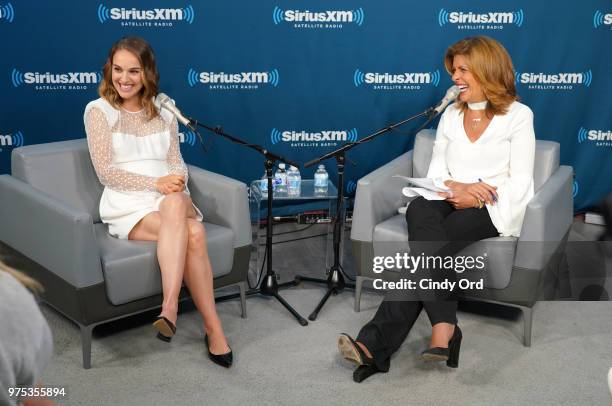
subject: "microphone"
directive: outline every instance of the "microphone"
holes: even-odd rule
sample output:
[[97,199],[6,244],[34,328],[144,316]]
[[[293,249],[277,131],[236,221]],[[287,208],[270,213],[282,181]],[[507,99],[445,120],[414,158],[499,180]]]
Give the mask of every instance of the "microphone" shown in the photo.
[[181,112],[176,106],[173,100],[169,96],[164,93],[159,93],[155,98],[154,103],[158,110],[165,109],[172,113],[176,117],[178,121],[191,130],[197,132],[194,126],[192,125],[191,120],[184,116]]
[[458,95],[460,94],[460,90],[458,86],[452,85],[447,91],[443,99],[433,108],[432,113],[432,117],[434,117],[441,113],[446,107],[450,103],[455,100]]

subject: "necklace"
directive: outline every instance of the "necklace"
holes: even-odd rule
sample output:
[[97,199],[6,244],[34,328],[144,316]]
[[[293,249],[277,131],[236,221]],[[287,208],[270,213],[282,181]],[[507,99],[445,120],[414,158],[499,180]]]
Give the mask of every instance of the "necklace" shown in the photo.
[[482,110],[486,109],[486,108],[488,101],[486,100],[482,102],[470,103],[468,103],[468,108],[471,110]]
[[476,129],[482,121],[481,118],[472,118],[472,122],[471,124],[472,130],[476,130]]

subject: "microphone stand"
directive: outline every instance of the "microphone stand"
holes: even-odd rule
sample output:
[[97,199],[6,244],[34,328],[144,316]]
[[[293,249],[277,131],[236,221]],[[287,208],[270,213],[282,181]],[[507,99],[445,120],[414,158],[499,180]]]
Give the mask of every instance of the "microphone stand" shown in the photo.
[[318,158],[316,158],[304,164],[305,168],[309,167],[329,158],[335,157],[337,166],[338,178],[338,190],[336,202],[336,214],[333,224],[333,264],[327,273],[327,279],[321,279],[298,275],[295,279],[297,283],[304,281],[318,283],[327,285],[327,291],[314,310],[309,316],[309,320],[313,321],[317,319],[318,314],[329,298],[332,294],[336,295],[344,290],[345,287],[354,289],[355,285],[351,283],[346,283],[343,276],[344,270],[340,262],[340,251],[342,232],[344,225],[344,171],[346,156],[346,152],[358,145],[365,143],[406,123],[426,115],[428,116],[427,121],[411,134],[416,133],[430,123],[436,115],[434,111],[434,107],[431,107],[420,113],[394,124],[390,125],[371,134],[356,142],[348,143],[337,149]]
[[[266,296],[271,296],[275,298],[296,318],[300,325],[305,326],[309,323],[287,302],[278,293],[279,287],[291,286],[295,286],[298,282],[294,280],[286,283],[278,284],[277,281],[279,277],[272,268],[272,226],[273,222],[272,213],[273,188],[272,179],[272,170],[277,160],[299,168],[298,164],[272,152],[259,145],[249,143],[232,135],[226,133],[219,127],[211,127],[190,118],[190,124],[204,128],[235,143],[248,147],[260,153],[265,159],[264,164],[268,187],[267,192],[267,213],[266,236],[266,251],[264,259],[267,266],[266,274],[259,286],[247,291],[246,295],[260,294]],[[239,297],[238,293],[217,298],[216,301],[223,301]]]

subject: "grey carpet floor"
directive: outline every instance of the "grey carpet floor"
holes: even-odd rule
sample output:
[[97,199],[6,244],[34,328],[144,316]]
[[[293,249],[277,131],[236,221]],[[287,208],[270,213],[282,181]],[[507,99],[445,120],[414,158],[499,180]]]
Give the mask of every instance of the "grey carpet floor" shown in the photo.
[[[331,297],[315,322],[302,328],[275,299],[258,296],[248,298],[248,319],[241,319],[238,300],[218,303],[218,310],[235,357],[234,366],[227,371],[207,359],[201,319],[189,303],[182,306],[177,334],[170,345],[157,340],[150,324],[155,313],[143,314],[98,327],[94,332],[91,370],[82,369],[79,331],[75,325],[48,307],[42,306],[54,334],[55,354],[44,375],[45,384],[67,387],[68,395],[59,405],[606,405],[612,404],[606,380],[607,371],[612,365],[612,305],[608,302],[540,302],[535,307],[532,348],[522,346],[522,317],[513,309],[480,303],[464,305],[458,316],[464,334],[459,369],[451,369],[443,365],[423,364],[418,355],[428,344],[430,325],[423,313],[404,344],[392,359],[391,370],[385,374],[378,374],[359,384],[352,382],[353,365],[339,357],[336,345],[337,334],[344,332],[354,335],[373,315],[383,296],[373,292],[364,293],[361,313],[354,313],[352,291],[346,291]],[[275,263],[285,281],[299,272],[321,277],[323,238],[274,245]],[[307,282],[297,287],[282,290],[281,294],[306,318],[325,291],[321,287]],[[347,243],[344,266],[350,270],[350,248]],[[277,238],[289,239],[300,233]]]
[[[194,311],[183,311],[179,317],[178,332],[170,345],[156,340],[149,322],[140,317],[113,329],[101,329],[93,341],[93,369],[82,370],[78,329],[49,308],[43,308],[54,333],[55,355],[44,376],[45,384],[67,386],[69,397],[59,405],[272,405],[579,405],[603,405],[612,403],[606,382],[607,371],[612,365],[612,330],[612,308],[609,302],[541,302],[536,307],[532,348],[522,347],[522,319],[492,317],[462,310],[458,315],[464,334],[459,369],[451,369],[443,365],[422,364],[417,355],[427,346],[430,327],[426,317],[422,314],[405,343],[392,360],[391,370],[385,374],[378,374],[359,384],[353,383],[351,377],[353,366],[338,355],[335,342],[339,332],[354,333],[371,318],[381,298],[378,294],[364,294],[362,312],[354,314],[352,294],[345,293],[332,297],[316,321],[303,328],[275,301],[260,296],[248,299],[248,319],[241,319],[238,301],[218,303],[218,309],[235,356],[235,365],[227,371],[207,360],[199,315]],[[283,296],[302,314],[308,314],[322,294],[322,289],[306,285],[282,291]]]

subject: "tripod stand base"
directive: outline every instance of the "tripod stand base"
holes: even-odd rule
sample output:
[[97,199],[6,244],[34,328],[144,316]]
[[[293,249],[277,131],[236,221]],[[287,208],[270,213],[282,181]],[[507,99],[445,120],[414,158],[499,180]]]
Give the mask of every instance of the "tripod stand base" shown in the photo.
[[[267,274],[262,281],[259,288],[255,289],[251,289],[246,292],[247,296],[258,294],[265,296],[271,296],[277,299],[296,319],[300,325],[304,326],[308,325],[308,321],[301,316],[285,299],[280,296],[278,292],[279,288],[296,286],[299,282],[295,280],[279,284],[276,281],[276,274]],[[240,294],[232,294],[215,298],[216,303],[240,297]]]
[[312,321],[316,320],[318,314],[331,295],[336,295],[344,290],[344,288],[348,288],[355,289],[355,285],[351,283],[346,283],[341,273],[337,270],[331,270],[327,279],[313,278],[299,275],[295,277],[295,281],[298,283],[302,281],[324,284],[328,285],[328,288],[324,296],[320,301],[313,312],[307,318]]

